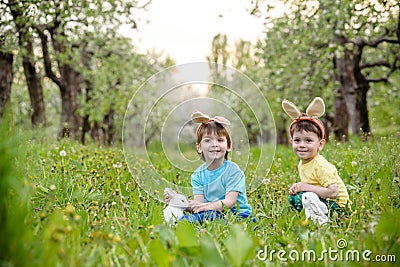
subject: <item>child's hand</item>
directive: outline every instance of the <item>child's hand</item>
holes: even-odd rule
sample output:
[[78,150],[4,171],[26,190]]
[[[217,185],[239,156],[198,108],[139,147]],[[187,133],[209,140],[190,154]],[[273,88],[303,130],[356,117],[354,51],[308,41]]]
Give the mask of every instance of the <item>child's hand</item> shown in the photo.
[[208,203],[201,203],[194,200],[189,200],[189,205],[188,210],[195,213],[200,212],[206,210],[204,209],[207,204]]
[[303,188],[304,183],[302,182],[297,182],[299,183],[294,183],[289,189],[289,194],[294,195],[298,193],[298,192],[307,191]]

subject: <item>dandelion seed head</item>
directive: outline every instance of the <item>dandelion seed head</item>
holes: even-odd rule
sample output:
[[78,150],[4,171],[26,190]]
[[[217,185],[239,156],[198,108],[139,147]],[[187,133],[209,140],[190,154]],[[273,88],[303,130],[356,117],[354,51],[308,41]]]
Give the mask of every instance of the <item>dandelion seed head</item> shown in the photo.
[[60,152],[60,156],[63,157],[65,157],[67,154],[65,150],[61,150]]
[[118,162],[117,162],[113,164],[113,167],[116,168],[121,168],[122,167],[122,163]]

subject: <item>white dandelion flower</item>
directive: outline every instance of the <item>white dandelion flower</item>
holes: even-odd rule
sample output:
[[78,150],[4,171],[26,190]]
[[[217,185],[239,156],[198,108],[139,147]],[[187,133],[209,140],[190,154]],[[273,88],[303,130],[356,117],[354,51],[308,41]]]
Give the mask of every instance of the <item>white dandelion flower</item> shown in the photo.
[[113,163],[113,167],[116,168],[121,168],[122,167],[122,163],[118,162],[117,161],[114,165]]

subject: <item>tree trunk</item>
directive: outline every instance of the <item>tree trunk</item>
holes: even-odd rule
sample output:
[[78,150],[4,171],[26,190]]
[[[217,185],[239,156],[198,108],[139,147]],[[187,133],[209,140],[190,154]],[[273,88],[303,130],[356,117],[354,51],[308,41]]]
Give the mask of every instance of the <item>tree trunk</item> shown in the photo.
[[[350,50],[345,49],[343,58],[336,58],[336,69],[337,73],[341,86],[340,90],[340,94],[341,94],[347,109],[349,122],[348,126],[350,134],[358,135],[360,127],[360,115],[357,109],[358,104],[357,83],[354,73],[353,58]],[[347,131],[344,128],[343,131]],[[342,113],[341,111],[337,113]]]
[[286,128],[286,127],[284,128],[277,128],[277,134],[276,136],[277,140],[277,144],[289,145],[289,139],[288,132]]
[[337,39],[338,43],[344,48],[344,54],[343,58],[339,58],[335,57],[334,61],[335,75],[335,79],[340,83],[341,87],[335,97],[335,101],[334,105],[335,111],[335,135],[340,141],[343,135],[346,136],[349,134],[357,135],[364,134],[370,135],[370,130],[367,100],[367,94],[370,87],[369,83],[361,71],[360,67],[363,45],[355,45],[352,51],[345,48],[346,43],[346,39]]
[[101,126],[99,122],[95,121],[91,129],[91,136],[93,140],[97,142],[97,143],[101,145],[105,143],[105,139],[104,130]]
[[[33,127],[41,125],[45,126],[46,124],[45,106],[44,101],[43,90],[39,75],[36,70],[35,63],[33,59],[33,48],[31,40],[26,40],[25,44],[26,54],[24,54],[22,62],[25,76],[30,97],[31,107],[33,111],[31,117],[31,122]],[[20,32],[20,42],[23,42],[24,34]]]
[[[86,133],[88,133],[89,132],[91,128],[90,126],[89,115],[87,114],[86,113],[83,117],[83,122],[82,131],[81,142],[84,146],[86,143]],[[92,86],[91,82],[87,82],[86,93],[85,92],[86,96],[85,102],[87,103],[91,100],[90,91],[92,90]]]
[[356,92],[357,94],[357,99],[356,108],[359,114],[359,120],[357,126],[358,133],[366,136],[370,135],[371,131],[369,121],[369,116],[367,102],[367,94],[370,88],[369,82],[368,81],[361,71],[360,66],[361,57],[362,53],[362,46],[356,46],[353,53],[354,57],[354,74],[357,84],[357,88]]
[[114,120],[114,114],[115,112],[111,105],[108,113],[104,116],[103,122],[105,131],[105,140],[107,145],[111,145],[115,140]]
[[59,134],[60,138],[67,137],[75,137],[78,141],[81,133],[80,131],[83,125],[83,120],[79,113],[78,115],[79,103],[79,96],[81,93],[81,89],[80,85],[82,80],[80,73],[76,72],[70,65],[64,65],[60,67],[60,71],[63,85],[60,89],[61,97],[61,130]]
[[10,98],[13,75],[12,64],[13,66],[13,54],[11,53],[7,53],[0,51],[0,118],[2,118],[4,114],[6,108],[9,104]]
[[28,18],[24,16],[24,10],[21,10],[16,2],[17,1],[9,1],[9,6],[18,34],[19,48],[24,49],[22,62],[26,81],[30,97],[31,107],[33,111],[31,117],[31,123],[33,127],[40,125],[46,125],[45,105],[44,103],[43,90],[40,78],[40,76],[36,70],[34,58],[34,51],[31,37],[29,31],[30,27],[27,20]]
[[349,140],[348,139],[348,134],[349,116],[347,111],[347,107],[344,99],[342,95],[338,92],[334,94],[334,110],[333,129],[336,140],[343,141]]
[[93,140],[97,142],[101,145],[110,145],[114,143],[115,139],[114,119],[114,115],[115,111],[111,106],[107,114],[103,117],[103,123],[95,122],[91,128],[91,136]]
[[[52,63],[48,46],[48,39],[44,29],[38,27],[37,30],[41,40],[45,71],[47,76],[55,83],[56,83],[60,90],[61,100],[61,128],[59,134],[59,138],[68,137],[73,137],[78,140],[80,139],[80,131],[83,126],[83,121],[82,117],[78,112],[79,106],[79,97],[81,93],[81,85],[83,81],[81,74],[77,71],[68,63],[57,61],[59,77],[56,74],[52,69]],[[58,32],[58,25],[55,21],[53,27],[47,29],[51,37],[52,45],[55,52],[60,55],[65,55],[66,51],[64,43],[59,42],[59,40],[64,40],[64,38],[58,38],[65,35],[61,32]]]

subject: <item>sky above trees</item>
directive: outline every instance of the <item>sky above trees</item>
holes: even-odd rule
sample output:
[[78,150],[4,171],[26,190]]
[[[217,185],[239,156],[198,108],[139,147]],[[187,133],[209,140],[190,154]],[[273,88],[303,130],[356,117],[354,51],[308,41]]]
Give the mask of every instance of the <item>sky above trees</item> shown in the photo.
[[197,1],[190,0],[188,1],[172,0],[168,1],[158,0],[153,0],[148,9],[142,16],[142,20],[138,22],[138,30],[133,33],[135,46],[136,44],[142,52],[149,50],[163,51],[175,59],[177,64],[201,61],[205,61],[206,57],[210,52],[213,37],[219,33],[226,34],[230,43],[236,42],[241,39],[255,42],[261,35],[264,28],[262,19],[250,14],[250,1],[230,0],[211,1],[213,0]]

